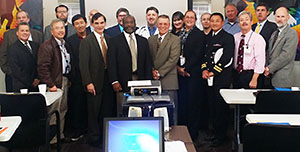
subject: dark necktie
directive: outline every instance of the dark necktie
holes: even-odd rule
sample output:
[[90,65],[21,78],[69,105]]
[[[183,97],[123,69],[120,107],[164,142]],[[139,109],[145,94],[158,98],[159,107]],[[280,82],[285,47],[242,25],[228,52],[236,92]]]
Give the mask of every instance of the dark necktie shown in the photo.
[[29,46],[28,41],[25,42],[25,47],[28,49],[31,54],[32,54],[32,50]]
[[243,68],[243,59],[244,51],[244,47],[245,39],[244,41],[245,35],[241,35],[242,38],[240,42],[239,47],[237,61],[237,70],[240,74],[242,72]]
[[274,45],[277,40],[279,34],[279,30],[277,29],[274,33],[273,41],[272,45],[272,49]]
[[157,44],[158,48],[159,48],[161,44],[162,37],[159,37],[157,41],[157,43],[158,45]]

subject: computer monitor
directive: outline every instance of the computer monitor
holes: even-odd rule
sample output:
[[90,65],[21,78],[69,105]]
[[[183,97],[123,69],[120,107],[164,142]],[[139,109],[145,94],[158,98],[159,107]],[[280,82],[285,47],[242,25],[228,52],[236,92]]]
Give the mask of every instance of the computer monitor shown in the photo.
[[124,117],[120,118],[104,118],[104,152],[164,152],[164,130],[163,117]]

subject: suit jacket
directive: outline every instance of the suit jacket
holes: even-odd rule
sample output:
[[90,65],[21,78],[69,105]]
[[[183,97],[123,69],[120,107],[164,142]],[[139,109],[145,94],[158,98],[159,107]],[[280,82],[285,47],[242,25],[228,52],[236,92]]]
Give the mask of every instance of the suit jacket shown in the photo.
[[116,25],[111,27],[105,30],[104,33],[113,38],[114,37],[115,37],[121,34],[120,27],[119,29],[119,24]]
[[[66,42],[70,45],[72,52],[72,72],[70,76],[70,80],[72,83],[73,84],[77,84],[82,85],[82,81],[81,76],[79,64],[79,49],[81,41],[79,37],[76,32],[76,34],[74,34],[68,38],[67,38]],[[91,33],[87,31],[87,35]]]
[[[62,60],[61,51],[58,44],[54,38],[53,35],[51,38],[47,40],[43,43],[41,45],[38,52],[37,63],[37,67],[38,75],[40,79],[40,82],[43,83],[47,84],[47,87],[51,88],[55,85],[57,88],[61,88],[62,86],[63,73],[62,66]],[[66,43],[65,42],[65,46],[67,50],[67,51],[70,55],[71,59],[70,63],[72,64],[72,57],[71,50],[70,46]]]
[[[102,92],[104,82],[105,66],[104,60],[102,55],[102,51],[95,36],[94,32],[90,34],[87,37],[81,41],[79,49],[79,64],[82,80],[83,85],[85,86],[91,83],[93,83],[94,86],[97,94]],[[110,41],[110,37],[106,34],[104,34],[104,38],[108,46],[111,42]]]
[[[233,65],[233,58],[235,47],[234,37],[233,36],[222,29],[217,35],[213,36],[212,35],[212,31],[207,35],[206,46],[206,51],[204,57],[204,61],[200,68],[203,70],[207,70],[214,73],[213,84],[214,85],[216,85],[221,86],[219,85],[226,86],[226,87],[230,85],[231,81]],[[214,61],[216,56],[215,57],[216,52],[220,49],[223,49],[223,53],[220,58],[217,62]]]
[[[109,46],[109,51],[107,55],[107,63],[108,69],[109,79],[111,83],[117,81],[120,83],[123,90],[125,92],[129,91],[128,85],[128,81],[132,80],[132,62],[130,49],[127,41],[125,37],[124,33],[123,33],[113,38],[112,37],[112,42]],[[143,80],[147,80],[152,79],[152,62],[150,53],[149,48],[148,40],[136,34],[135,35],[137,42],[137,71],[138,79]]]
[[178,88],[177,65],[176,67],[180,54],[180,39],[176,36],[171,33],[167,33],[167,34],[164,38],[159,47],[158,46],[158,35],[154,35],[152,36],[148,39],[150,51],[152,57],[153,63],[153,68],[159,71],[161,84],[162,84],[162,89],[165,90],[177,90]]
[[[8,69],[7,52],[7,48],[14,43],[17,39],[16,33],[17,29],[12,29],[4,33],[3,40],[0,49],[0,65],[3,72],[6,73],[10,74],[11,72],[9,68]],[[31,34],[32,38],[32,41],[41,44],[43,41],[43,34],[40,32],[36,30],[32,29],[30,29]]]
[[292,73],[297,49],[298,41],[298,36],[296,31],[292,29],[288,24],[281,32],[276,41],[273,47],[272,46],[274,39],[275,32],[273,33],[269,42],[269,45],[267,61],[267,65],[269,68],[272,75],[271,79],[273,87],[291,87],[293,86],[292,81]]
[[[267,50],[269,45],[268,44],[271,36],[273,32],[277,29],[277,25],[275,23],[271,22],[270,22],[267,20],[264,25],[262,29],[259,34],[261,34],[266,42],[266,52]],[[255,31],[256,27],[257,27],[257,23],[252,25],[252,30]]]
[[37,57],[37,51],[39,47],[39,44],[34,42],[29,42],[30,46],[32,50],[32,54],[30,52],[20,40],[18,40],[8,48],[8,65],[12,72],[11,74],[12,78],[13,90],[15,92],[19,92],[20,90],[21,89],[26,88],[30,90],[32,90],[32,84],[34,79],[37,78],[37,63],[36,65]]
[[[76,31],[73,26],[72,24],[68,23],[67,26],[67,30],[65,34],[65,39],[71,36],[76,33]],[[49,25],[45,27],[44,36],[44,40],[47,40],[51,38],[52,36],[51,32],[51,28],[50,26],[52,25]]]
[[203,60],[204,53],[205,47],[205,34],[201,31],[195,26],[194,28],[188,36],[184,45],[183,50],[183,55],[185,58],[185,64],[182,66],[185,67],[185,71],[191,74],[191,77],[197,77],[201,76],[201,69],[198,67],[200,67]]

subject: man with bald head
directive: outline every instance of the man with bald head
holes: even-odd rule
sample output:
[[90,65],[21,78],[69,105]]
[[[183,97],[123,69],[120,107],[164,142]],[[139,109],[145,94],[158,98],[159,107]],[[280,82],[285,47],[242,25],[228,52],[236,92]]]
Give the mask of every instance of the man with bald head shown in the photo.
[[293,86],[292,81],[292,75],[294,64],[294,60],[296,55],[298,40],[297,32],[290,27],[288,23],[289,17],[288,9],[285,7],[279,7],[275,13],[275,20],[278,28],[272,35],[269,41],[269,46],[267,54],[267,62],[264,73],[265,77],[271,77],[271,82],[273,87],[289,88]]
[[239,26],[238,23],[237,17],[238,13],[238,11],[235,5],[233,4],[227,4],[225,8],[225,13],[227,18],[224,22],[223,29],[227,32],[233,35],[241,31]]
[[94,31],[94,29],[91,25],[92,23],[92,19],[93,15],[99,12],[99,11],[95,9],[91,9],[93,10],[90,10],[89,15],[89,19],[90,27],[89,25],[86,29],[87,33],[90,33]]

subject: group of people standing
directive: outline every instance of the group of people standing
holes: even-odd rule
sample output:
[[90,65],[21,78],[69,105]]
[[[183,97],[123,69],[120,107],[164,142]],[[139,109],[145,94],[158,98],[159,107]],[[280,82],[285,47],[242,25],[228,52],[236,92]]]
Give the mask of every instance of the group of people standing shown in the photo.
[[[283,7],[278,8],[275,13],[276,24],[266,20],[268,13],[268,7],[263,3],[256,6],[257,24],[252,25],[253,18],[250,12],[241,12],[238,16],[238,11],[234,5],[230,4],[226,5],[226,21],[221,13],[203,13],[200,19],[203,27],[203,32],[195,26],[198,17],[194,11],[188,10],[184,14],[179,11],[175,12],[170,20],[168,15],[159,15],[159,10],[153,6],[146,9],[146,17],[147,25],[137,28],[135,19],[126,8],[119,8],[116,13],[117,24],[106,29],[106,17],[96,9],[90,10],[89,17],[90,26],[87,27],[87,19],[82,15],[78,14],[72,17],[72,23],[68,23],[68,6],[60,5],[55,8],[56,18],[45,29],[43,34],[30,28],[28,23],[30,19],[25,10],[17,13],[17,28],[6,32],[0,49],[0,62],[2,71],[6,74],[5,80],[7,91],[19,92],[23,87],[35,92],[38,84],[45,83],[50,91],[63,90],[63,97],[55,105],[51,105],[49,109],[58,109],[60,113],[61,125],[61,136],[64,141],[80,139],[87,129],[87,143],[93,146],[101,146],[103,131],[103,118],[119,116],[122,114],[123,93],[130,91],[126,82],[133,80],[147,80],[152,79],[161,81],[163,93],[169,95],[175,106],[174,113],[174,120],[175,124],[187,125],[193,140],[197,140],[199,131],[209,131],[209,122],[212,122],[213,136],[205,138],[211,141],[213,146],[218,146],[225,142],[228,124],[229,108],[219,93],[220,89],[233,87],[238,88],[290,87],[289,74],[293,68],[293,61],[295,57],[298,40],[297,33],[288,26],[287,22],[289,17],[287,8]],[[64,124],[66,116],[72,132],[70,136],[64,136]]]

